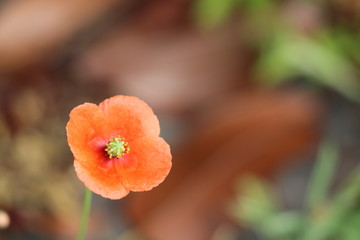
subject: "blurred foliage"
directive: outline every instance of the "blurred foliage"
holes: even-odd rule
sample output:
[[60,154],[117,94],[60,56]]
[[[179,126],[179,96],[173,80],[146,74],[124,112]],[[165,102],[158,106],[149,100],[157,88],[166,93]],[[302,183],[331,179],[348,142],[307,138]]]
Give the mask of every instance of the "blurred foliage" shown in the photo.
[[221,1],[215,0],[200,0],[195,2],[194,12],[200,26],[206,28],[211,28],[220,24],[223,23],[234,10],[234,6],[238,4],[239,0],[225,0]]
[[355,101],[360,101],[360,90],[359,75],[360,55],[359,34],[357,30],[344,25],[344,21],[330,21],[322,10],[331,8],[337,2],[329,1],[322,3],[321,8],[319,3],[299,2],[295,1],[243,0],[228,0],[224,1],[204,0],[198,0],[195,5],[195,15],[200,27],[209,29],[223,25],[236,10],[240,16],[237,21],[241,23],[241,33],[247,45],[258,53],[255,64],[255,73],[260,84],[267,86],[276,86],[300,78],[304,79],[313,86],[324,86],[332,89]]
[[77,219],[80,194],[77,189],[74,173],[71,167],[71,156],[67,149],[64,127],[64,120],[68,117],[57,113],[63,110],[55,100],[55,96],[47,91],[43,91],[45,87],[41,88],[33,87],[16,88],[16,92],[10,91],[3,95],[6,100],[7,111],[3,111],[0,115],[0,130],[1,134],[0,141],[1,166],[0,171],[0,207],[10,214],[11,224],[6,236],[10,239],[16,239],[16,228],[23,229],[23,234],[47,235],[46,230],[36,234],[39,225],[51,232],[56,230],[59,226],[63,227],[62,232],[66,234]]
[[336,169],[336,164],[338,160],[337,147],[330,143],[326,142],[321,146],[319,156],[315,165],[311,180],[308,186],[308,192],[304,200],[304,210],[281,210],[279,201],[274,198],[276,194],[272,189],[267,182],[255,177],[242,180],[238,192],[238,196],[231,209],[231,213],[237,220],[240,225],[245,225],[256,232],[265,239],[272,239],[280,240],[284,239],[303,240],[318,240],[335,239],[350,240],[359,239],[360,233],[359,225],[360,223],[360,209],[358,203],[360,199],[360,168],[354,169],[352,175],[348,177],[332,196],[330,193],[329,188]]
[[[17,97],[12,103],[11,109],[16,117],[17,123],[23,126],[22,130],[17,132],[16,137],[11,134],[6,126],[5,120],[0,118],[0,129],[3,129],[2,133],[1,142],[2,168],[0,168],[0,174],[2,177],[0,180],[0,196],[1,194],[0,205],[4,208],[9,209],[19,205],[24,208],[37,206],[46,208],[51,214],[58,215],[69,213],[74,210],[77,206],[70,193],[74,191],[71,175],[71,171],[61,172],[57,169],[64,169],[63,159],[61,159],[59,153],[66,149],[66,144],[63,140],[65,137],[60,120],[56,118],[45,118],[46,112],[43,100],[40,94],[33,90],[28,89],[23,91],[18,92]],[[32,191],[27,191],[27,189],[32,189]]]
[[326,46],[324,42],[319,42],[302,36],[289,34],[282,36],[279,34],[273,41],[271,46],[260,59],[258,63],[258,71],[264,84],[273,85],[279,84],[289,80],[295,76],[299,76],[304,77],[313,83],[319,85],[323,85],[334,89],[353,100],[360,101],[360,87],[355,74],[355,67],[340,53],[334,49]]
[[278,211],[278,207],[277,202],[273,193],[267,183],[255,177],[249,176],[246,178],[242,179],[240,189],[242,195],[241,199],[237,199],[237,205],[236,212],[239,213],[237,216],[240,220],[245,221],[251,224],[256,224],[266,220],[268,217],[273,216],[274,213]]

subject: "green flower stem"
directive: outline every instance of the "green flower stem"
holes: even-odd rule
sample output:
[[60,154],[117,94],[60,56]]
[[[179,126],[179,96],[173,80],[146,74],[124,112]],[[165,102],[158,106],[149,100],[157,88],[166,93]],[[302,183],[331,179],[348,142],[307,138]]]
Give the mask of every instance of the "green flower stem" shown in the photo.
[[85,238],[88,221],[90,213],[92,196],[92,192],[87,188],[85,188],[85,193],[82,212],[81,219],[81,221],[76,240],[84,240]]

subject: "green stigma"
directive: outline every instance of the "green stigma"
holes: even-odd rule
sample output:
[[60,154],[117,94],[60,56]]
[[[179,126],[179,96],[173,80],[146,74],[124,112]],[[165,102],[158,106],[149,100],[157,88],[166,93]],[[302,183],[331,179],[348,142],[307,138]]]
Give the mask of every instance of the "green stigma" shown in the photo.
[[115,138],[112,138],[106,146],[105,150],[107,154],[110,159],[114,157],[119,158],[123,156],[124,154],[129,152],[130,150],[130,148],[128,142],[125,141],[125,139],[119,136]]

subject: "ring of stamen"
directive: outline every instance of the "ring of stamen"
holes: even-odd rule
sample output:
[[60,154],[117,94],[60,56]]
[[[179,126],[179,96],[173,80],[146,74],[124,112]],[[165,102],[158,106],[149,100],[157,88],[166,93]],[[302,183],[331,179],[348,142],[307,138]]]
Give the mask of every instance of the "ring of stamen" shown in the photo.
[[128,143],[124,140],[126,139],[119,136],[118,137],[114,137],[110,140],[106,146],[105,150],[107,154],[110,159],[114,157],[119,158],[123,156],[125,154],[130,152],[130,147]]

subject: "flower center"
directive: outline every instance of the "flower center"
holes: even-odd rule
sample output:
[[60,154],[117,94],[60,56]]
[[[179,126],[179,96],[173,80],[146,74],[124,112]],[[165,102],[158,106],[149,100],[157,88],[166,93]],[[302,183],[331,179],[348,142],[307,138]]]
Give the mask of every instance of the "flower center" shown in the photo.
[[114,137],[110,140],[106,146],[105,150],[107,154],[110,159],[114,157],[119,158],[123,156],[125,154],[129,152],[130,152],[130,147],[128,143],[128,142],[125,141],[125,139],[118,136],[119,137]]

